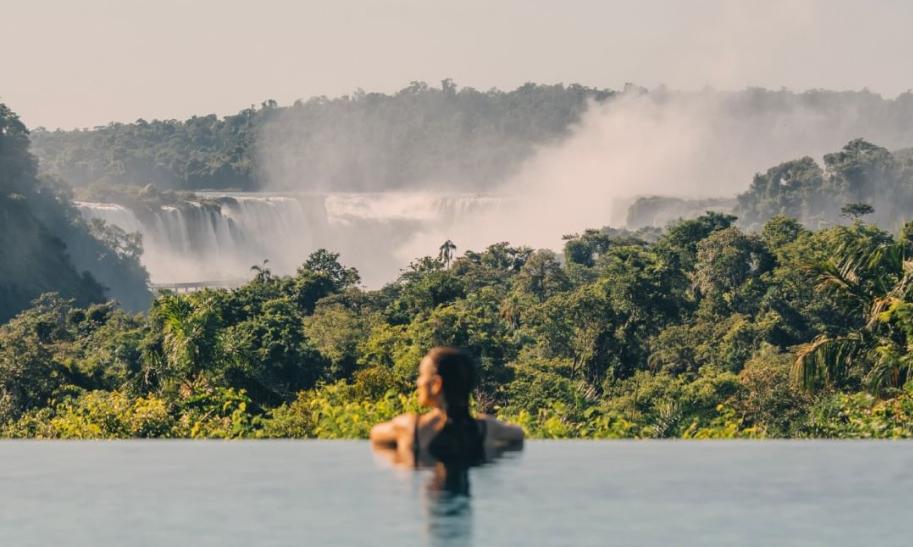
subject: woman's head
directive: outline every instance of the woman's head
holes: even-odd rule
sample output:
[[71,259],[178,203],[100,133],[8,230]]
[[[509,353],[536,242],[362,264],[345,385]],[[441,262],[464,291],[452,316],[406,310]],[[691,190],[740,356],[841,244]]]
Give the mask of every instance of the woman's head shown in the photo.
[[468,414],[469,401],[470,395],[476,384],[476,377],[475,368],[472,357],[464,351],[453,347],[437,347],[429,351],[420,363],[417,384],[419,403],[424,406],[445,408],[449,414]]

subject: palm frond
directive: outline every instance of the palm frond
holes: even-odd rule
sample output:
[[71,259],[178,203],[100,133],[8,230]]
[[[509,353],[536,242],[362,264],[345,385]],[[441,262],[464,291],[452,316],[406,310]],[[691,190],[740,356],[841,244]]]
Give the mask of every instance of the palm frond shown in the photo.
[[818,290],[825,290],[831,289],[848,295],[864,303],[868,297],[860,283],[860,277],[857,271],[857,266],[856,262],[850,259],[838,262],[832,258],[819,265]]
[[796,353],[796,359],[791,370],[791,376],[795,382],[807,389],[811,389],[825,385],[835,385],[845,378],[850,367],[864,347],[862,334],[858,333],[851,333],[845,336],[835,337],[819,336],[810,343],[800,346]]
[[913,356],[895,344],[887,342],[874,349],[878,359],[865,378],[870,390],[876,393],[881,393],[888,388],[901,386],[905,384],[913,371]]

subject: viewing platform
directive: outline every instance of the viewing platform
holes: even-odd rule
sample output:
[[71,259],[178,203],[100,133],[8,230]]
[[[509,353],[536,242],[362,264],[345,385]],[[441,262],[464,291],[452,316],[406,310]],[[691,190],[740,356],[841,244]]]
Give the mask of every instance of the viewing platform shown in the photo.
[[164,292],[170,292],[179,294],[186,293],[190,293],[209,288],[214,289],[234,289],[244,284],[248,280],[242,279],[231,279],[229,280],[221,280],[174,283],[154,283],[150,284],[150,288],[154,294],[158,295]]

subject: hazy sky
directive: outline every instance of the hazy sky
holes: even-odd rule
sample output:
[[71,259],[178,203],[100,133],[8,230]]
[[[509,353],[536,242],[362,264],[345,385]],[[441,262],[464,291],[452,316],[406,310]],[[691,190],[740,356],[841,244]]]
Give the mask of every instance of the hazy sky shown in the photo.
[[392,92],[417,79],[434,84],[449,76],[462,86],[512,88],[529,80],[542,83],[573,82],[618,89],[626,82],[691,89],[709,86],[728,90],[753,85],[775,88],[870,89],[890,97],[913,87],[909,53],[913,50],[913,2],[898,0],[839,1],[835,0],[752,1],[718,0],[621,1],[453,0],[352,1],[108,0],[0,0],[0,100],[19,113],[28,125],[71,128],[142,118],[181,118],[196,114],[227,114],[272,97],[282,104],[316,95],[338,96],[359,89]]

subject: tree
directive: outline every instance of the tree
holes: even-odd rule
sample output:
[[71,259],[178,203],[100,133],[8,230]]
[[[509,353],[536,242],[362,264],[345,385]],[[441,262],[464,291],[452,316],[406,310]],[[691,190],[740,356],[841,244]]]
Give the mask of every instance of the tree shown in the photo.
[[152,318],[161,330],[161,356],[150,355],[148,359],[155,367],[154,373],[164,390],[176,388],[187,394],[191,393],[197,386],[207,381],[205,376],[221,367],[221,341],[218,336],[218,320],[212,302],[204,295],[199,302],[194,302],[190,297],[168,294],[156,301],[152,311]]
[[841,207],[841,215],[847,217],[857,220],[861,217],[867,215],[874,213],[874,208],[868,204],[862,203],[851,203]]
[[35,302],[35,307],[19,315],[8,324],[0,327],[0,425],[17,418],[29,409],[46,405],[57,390],[68,381],[67,369],[55,359],[51,349],[55,341],[66,337],[65,330],[66,318],[73,302],[46,293]]
[[294,300],[286,296],[262,302],[258,313],[232,325],[223,326],[219,333],[223,358],[222,366],[214,367],[213,381],[222,387],[244,390],[258,407],[265,408],[293,400],[297,392],[311,388],[326,375],[327,361],[314,347],[306,335],[301,314]]
[[595,260],[602,254],[605,253],[612,244],[612,237],[604,230],[598,230],[588,229],[582,234],[573,234],[562,236],[566,242],[564,246],[564,254],[566,262],[591,267],[595,264]]
[[549,250],[539,250],[532,254],[525,262],[515,278],[515,287],[523,293],[527,293],[542,301],[554,294],[567,290],[570,286],[570,282],[555,253]]
[[[29,150],[29,133],[16,114],[0,102],[0,322],[9,319],[44,292],[57,292],[67,298],[73,298],[80,305],[103,301],[105,290],[87,270],[100,265],[99,256],[112,251],[92,236],[87,226],[76,215],[57,190],[37,175],[37,162]],[[74,262],[74,247],[66,245],[77,241],[86,242],[93,252],[85,254],[85,261],[78,270]],[[128,278],[133,273],[121,269],[105,267],[108,272],[114,270]]]
[[304,331],[309,341],[328,363],[328,375],[331,380],[345,379],[350,377],[355,371],[359,355],[359,347],[368,337],[368,318],[337,303],[326,304],[324,300],[311,316],[304,318]]
[[913,375],[913,356],[909,353],[913,343],[913,327],[910,302],[913,297],[913,262],[906,258],[903,244],[877,229],[857,223],[852,226],[834,229],[840,243],[835,257],[818,265],[819,277],[818,291],[840,295],[851,322],[841,333],[823,334],[798,349],[792,375],[806,387],[843,386],[856,373],[875,393],[901,386]]
[[897,186],[897,166],[893,155],[884,148],[870,143],[862,139],[857,139],[848,143],[841,151],[825,155],[824,160],[829,176],[828,184],[836,195],[834,197],[857,203],[878,199],[878,201],[889,203],[898,197],[892,192]]
[[457,248],[455,244],[449,239],[440,246],[438,259],[443,262],[445,268],[449,268],[451,261],[453,257],[453,253]]
[[0,102],[0,176],[0,190],[5,193],[24,192],[28,191],[27,185],[33,181],[37,174],[37,166],[35,160],[28,151],[30,143],[28,131],[17,115],[4,104]]
[[[736,228],[731,227],[712,233],[698,244],[697,262],[694,267],[693,282],[699,298],[715,313],[726,314],[736,311],[744,313],[754,311],[741,307],[737,292],[749,281],[760,281],[760,276],[769,270],[773,265],[772,257],[759,239],[754,236],[747,236]],[[748,302],[753,302],[757,299],[749,297]]]
[[736,220],[736,216],[709,211],[696,219],[682,221],[671,226],[661,238],[658,244],[661,250],[669,252],[671,256],[684,271],[692,268],[697,256],[699,242],[715,231],[729,228]]
[[737,201],[736,213],[747,228],[754,229],[768,220],[777,216],[793,217],[807,223],[823,212],[828,215],[826,203],[834,197],[824,193],[825,173],[811,157],[807,157],[787,162],[767,170],[764,174],[755,175],[749,190],[738,196]]
[[449,303],[465,296],[465,289],[463,283],[454,270],[446,270],[443,263],[437,259],[429,257],[425,257],[411,263],[408,270],[402,273],[396,283],[395,288],[398,294],[387,310],[395,323],[407,323],[419,314],[430,311],[438,306]]
[[750,229],[756,229],[765,221],[777,215],[792,216],[810,227],[819,228],[839,222],[842,217],[857,219],[865,215],[872,215],[875,222],[886,228],[896,229],[907,217],[913,203],[913,187],[910,170],[886,149],[860,139],[848,142],[840,151],[824,155],[824,170],[810,157],[784,163],[756,176],[749,190],[738,197],[736,210],[742,225]]
[[338,293],[349,287],[356,285],[361,280],[357,270],[353,268],[346,268],[338,262],[339,254],[330,252],[324,249],[319,249],[310,255],[302,266],[298,268],[295,280],[296,290],[296,299],[300,308],[306,314],[311,313],[318,300],[332,294]]

